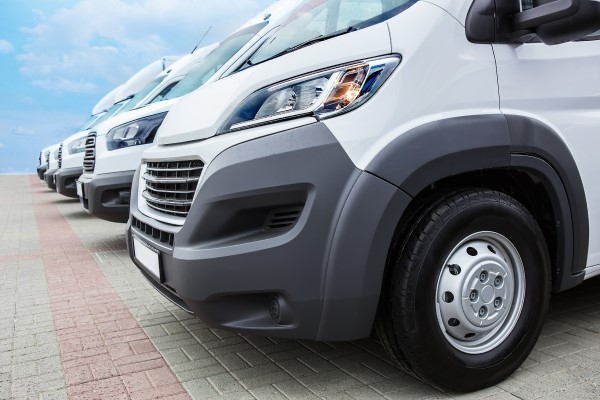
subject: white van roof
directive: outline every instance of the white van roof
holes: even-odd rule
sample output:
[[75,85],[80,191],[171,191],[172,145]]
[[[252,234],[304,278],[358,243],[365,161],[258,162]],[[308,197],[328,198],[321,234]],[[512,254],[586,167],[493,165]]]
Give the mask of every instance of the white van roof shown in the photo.
[[123,84],[115,94],[114,103],[120,102],[130,97],[142,89],[152,80],[163,71],[171,66],[176,61],[181,57],[177,57],[172,56],[168,57],[164,57],[148,65],[136,73]]
[[92,110],[91,115],[93,116],[103,112],[107,110],[115,103],[114,99],[117,92],[120,90],[121,86],[119,86],[108,93],[96,104]]

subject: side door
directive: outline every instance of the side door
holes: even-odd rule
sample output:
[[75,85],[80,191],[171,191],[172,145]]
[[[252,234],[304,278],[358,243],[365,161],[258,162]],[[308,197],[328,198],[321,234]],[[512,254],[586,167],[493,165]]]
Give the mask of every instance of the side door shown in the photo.
[[[589,248],[587,267],[600,266],[600,32],[581,40],[554,46],[549,46],[542,43],[500,44],[493,46],[497,61],[501,109],[503,113],[520,115],[536,119],[553,128],[563,139],[576,162],[583,182],[588,207],[589,225]],[[524,9],[531,6],[531,1],[523,0]]]

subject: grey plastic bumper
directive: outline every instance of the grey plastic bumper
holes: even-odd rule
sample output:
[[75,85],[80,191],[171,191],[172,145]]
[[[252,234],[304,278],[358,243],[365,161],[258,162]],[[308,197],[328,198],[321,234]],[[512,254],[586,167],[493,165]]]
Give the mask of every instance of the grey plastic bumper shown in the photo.
[[44,177],[45,172],[47,171],[47,167],[45,166],[38,166],[37,169],[37,175],[40,180],[45,180]]
[[57,191],[61,194],[67,197],[78,199],[76,184],[77,179],[82,175],[83,171],[83,167],[75,167],[77,168],[63,169],[59,170],[59,172],[55,174],[55,179]]
[[129,214],[131,186],[135,171],[128,171],[123,172],[99,175],[89,182],[83,183],[83,191],[84,197],[80,199],[82,207],[90,214],[96,217],[112,222],[124,223],[128,221]]
[[53,169],[55,170],[50,170],[46,171],[44,175],[44,179],[46,183],[48,188],[56,192],[56,188],[55,175],[58,170],[59,169]]
[[[128,244],[132,259],[146,272],[133,254],[133,236],[161,252],[162,282],[152,282],[165,295],[194,313],[205,322],[226,329],[262,335],[327,340],[347,340],[369,336],[376,313],[388,250],[399,219],[410,198],[396,187],[355,167],[330,131],[321,122],[237,145],[222,153],[208,166],[199,191],[183,227],[175,227],[161,223],[140,213],[137,206],[137,174],[132,189],[132,214],[128,226]],[[269,222],[277,210],[301,210],[295,222],[286,228],[270,229]],[[275,300],[279,307],[279,318],[276,323],[270,310]]]

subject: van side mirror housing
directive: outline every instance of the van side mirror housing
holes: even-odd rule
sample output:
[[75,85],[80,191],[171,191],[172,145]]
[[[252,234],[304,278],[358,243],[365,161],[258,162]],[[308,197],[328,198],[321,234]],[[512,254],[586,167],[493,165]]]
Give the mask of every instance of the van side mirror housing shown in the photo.
[[474,0],[465,23],[467,38],[474,43],[510,43],[527,42],[537,38],[546,44],[553,45],[577,40],[600,30],[600,0],[534,0],[534,7],[526,10],[521,10],[521,0]]
[[538,0],[534,8],[522,11],[516,14],[513,21],[513,32],[520,32],[533,31],[542,42],[549,45],[559,44],[580,39],[588,35],[600,30],[600,0]]

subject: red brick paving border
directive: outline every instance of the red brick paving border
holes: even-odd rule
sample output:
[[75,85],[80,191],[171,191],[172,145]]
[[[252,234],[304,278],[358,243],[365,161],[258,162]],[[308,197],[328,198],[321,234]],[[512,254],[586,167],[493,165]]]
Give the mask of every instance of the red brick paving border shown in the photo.
[[85,247],[73,231],[56,206],[43,197],[45,189],[38,184],[37,178],[32,176],[30,180],[34,210],[40,236],[42,256],[46,271],[49,291],[69,394],[71,399],[189,399],[187,393],[106,278],[92,257],[90,250]]

